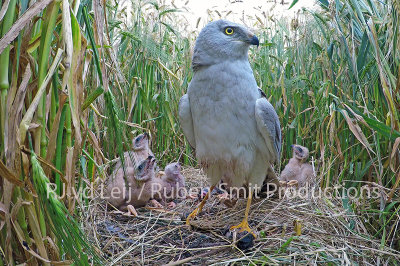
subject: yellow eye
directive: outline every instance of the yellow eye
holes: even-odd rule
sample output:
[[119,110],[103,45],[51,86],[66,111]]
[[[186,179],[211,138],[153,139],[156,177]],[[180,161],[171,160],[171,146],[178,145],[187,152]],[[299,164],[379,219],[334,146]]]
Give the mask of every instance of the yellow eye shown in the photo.
[[234,32],[233,28],[228,27],[225,29],[225,33],[228,35],[232,35]]

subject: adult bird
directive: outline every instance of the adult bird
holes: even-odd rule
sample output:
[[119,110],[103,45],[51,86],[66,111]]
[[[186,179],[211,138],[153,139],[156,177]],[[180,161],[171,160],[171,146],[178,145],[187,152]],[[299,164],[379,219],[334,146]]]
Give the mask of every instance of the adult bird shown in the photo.
[[[221,179],[231,187],[238,187],[245,186],[250,187],[244,219],[240,224],[230,228],[242,231],[252,232],[248,223],[248,216],[254,187],[256,183],[260,188],[267,175],[272,174],[273,182],[277,183],[276,177],[270,165],[279,160],[281,148],[281,133],[279,119],[273,107],[263,95],[262,91],[258,87],[248,60],[248,52],[250,45],[259,45],[259,39],[244,26],[224,20],[219,20],[207,24],[200,33],[196,41],[192,61],[192,66],[194,73],[186,94],[180,99],[179,108],[179,117],[182,129],[189,143],[195,150],[198,161],[205,171],[212,185],[210,192]],[[209,192],[200,204],[187,218],[187,225],[201,210],[209,196]]]

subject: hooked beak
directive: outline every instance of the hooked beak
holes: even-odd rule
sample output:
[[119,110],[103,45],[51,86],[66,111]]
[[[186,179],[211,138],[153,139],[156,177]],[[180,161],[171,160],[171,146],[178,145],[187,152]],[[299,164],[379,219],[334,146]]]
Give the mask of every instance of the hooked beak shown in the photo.
[[149,135],[146,131],[144,134],[143,132],[144,137],[148,139],[149,139]]
[[258,48],[259,44],[259,40],[256,35],[253,35],[250,39],[249,37],[248,43],[252,45],[256,45]]

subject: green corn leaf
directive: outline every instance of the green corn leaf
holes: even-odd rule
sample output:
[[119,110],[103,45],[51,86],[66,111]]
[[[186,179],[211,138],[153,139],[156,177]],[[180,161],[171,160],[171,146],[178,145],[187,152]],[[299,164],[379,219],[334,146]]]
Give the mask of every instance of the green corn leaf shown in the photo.
[[38,161],[35,153],[31,150],[31,159],[34,185],[40,201],[43,212],[47,223],[57,238],[63,249],[77,265],[89,265],[89,258],[95,265],[102,265],[102,260],[100,257],[95,251],[86,236],[80,228],[79,224],[75,220],[69,213],[65,206],[58,199],[55,194],[50,188],[50,183]]

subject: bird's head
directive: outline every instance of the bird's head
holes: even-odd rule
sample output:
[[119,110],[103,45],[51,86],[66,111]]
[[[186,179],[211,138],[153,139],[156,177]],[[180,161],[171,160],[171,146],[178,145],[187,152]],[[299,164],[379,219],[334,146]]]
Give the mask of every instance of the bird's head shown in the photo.
[[243,25],[238,24],[225,20],[218,20],[209,23],[202,29],[195,43],[192,65],[193,69],[195,70],[203,66],[208,66],[226,60],[238,60],[243,59],[247,60],[248,56],[248,50],[251,45],[259,45],[259,41],[257,37]]
[[154,169],[155,159],[153,156],[149,156],[144,160],[143,160],[136,166],[135,171],[135,179],[138,181],[143,182],[149,180],[153,175],[154,177]]
[[309,154],[309,150],[305,147],[298,145],[291,145],[291,146],[293,150],[293,157],[301,161],[305,161],[308,158]]
[[176,162],[177,163],[172,163],[167,165],[164,172],[167,178],[168,179],[172,181],[176,179],[180,176],[181,167],[180,163]]
[[139,135],[133,140],[133,146],[134,151],[138,151],[146,149],[148,149],[149,141],[149,135],[148,133],[144,133]]

